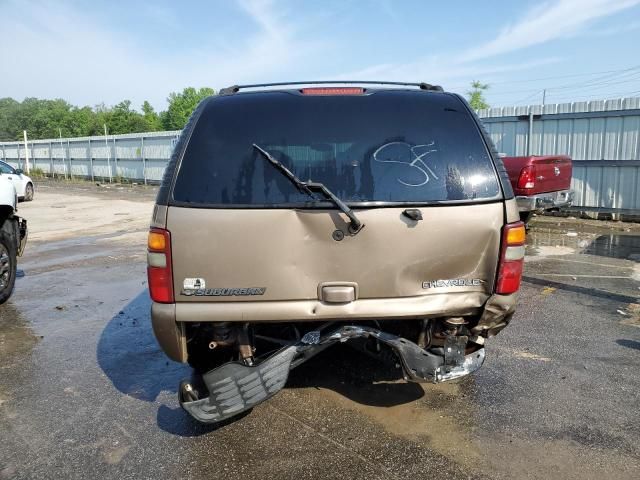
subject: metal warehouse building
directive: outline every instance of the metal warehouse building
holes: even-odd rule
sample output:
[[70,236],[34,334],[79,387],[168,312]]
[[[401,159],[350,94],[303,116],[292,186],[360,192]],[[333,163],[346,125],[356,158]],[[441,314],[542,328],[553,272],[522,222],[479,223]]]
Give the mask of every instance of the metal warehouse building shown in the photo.
[[640,214],[640,97],[610,100],[485,109],[478,112],[499,152],[503,152],[510,156],[568,154],[574,160],[572,187],[576,193],[574,205],[584,207],[584,210]]

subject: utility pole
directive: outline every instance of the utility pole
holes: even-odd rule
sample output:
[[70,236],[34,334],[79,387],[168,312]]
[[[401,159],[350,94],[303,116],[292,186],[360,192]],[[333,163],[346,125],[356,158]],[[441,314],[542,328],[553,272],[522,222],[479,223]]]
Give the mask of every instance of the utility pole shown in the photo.
[[543,89],[542,103],[543,107],[545,105],[546,95],[546,89]]
[[28,176],[29,172],[30,174],[29,155],[28,142],[27,135],[27,131],[23,129],[23,133],[25,145],[25,170]]
[[105,141],[107,160],[109,175],[109,182],[112,183],[112,174],[110,164],[110,155],[107,136],[108,134],[106,123],[102,125],[104,125]]
[[62,162],[65,179],[67,178],[66,161],[66,156],[65,151],[63,145],[61,128],[59,128],[60,149],[62,157]]

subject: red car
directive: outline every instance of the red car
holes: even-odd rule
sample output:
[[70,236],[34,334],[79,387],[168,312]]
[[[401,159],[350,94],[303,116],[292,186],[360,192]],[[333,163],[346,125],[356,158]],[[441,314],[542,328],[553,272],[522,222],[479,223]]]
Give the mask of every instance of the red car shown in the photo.
[[516,197],[521,219],[526,223],[531,217],[534,212],[539,212],[571,206],[575,194],[570,188],[572,173],[572,161],[570,157],[565,155],[549,156],[534,156],[504,157],[503,161],[509,176]]

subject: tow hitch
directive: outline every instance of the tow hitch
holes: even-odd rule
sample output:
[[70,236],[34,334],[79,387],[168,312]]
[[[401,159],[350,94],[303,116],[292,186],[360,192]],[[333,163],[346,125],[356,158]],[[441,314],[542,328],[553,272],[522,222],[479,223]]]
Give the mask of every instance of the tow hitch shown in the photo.
[[316,330],[306,333],[299,341],[281,349],[257,365],[246,365],[239,362],[230,362],[209,371],[203,375],[203,380],[210,396],[199,398],[191,385],[185,381],[180,384],[179,395],[180,405],[197,420],[204,423],[216,423],[241,413],[272,397],[285,386],[289,371],[335,343],[357,338],[374,338],[391,347],[399,359],[406,379],[410,381],[438,383],[466,376],[479,368],[484,363],[485,351],[483,347],[473,353],[465,355],[466,336],[446,341],[443,355],[439,355],[423,349],[409,340],[368,327],[354,326],[342,326],[326,334]]

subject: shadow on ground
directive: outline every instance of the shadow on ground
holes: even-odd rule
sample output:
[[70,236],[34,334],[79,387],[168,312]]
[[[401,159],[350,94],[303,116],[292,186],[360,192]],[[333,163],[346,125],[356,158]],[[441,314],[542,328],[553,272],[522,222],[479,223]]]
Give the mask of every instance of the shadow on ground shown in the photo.
[[624,339],[618,339],[620,340],[616,340],[616,343],[621,346],[628,348],[633,349],[640,351],[640,343],[639,341]]
[[101,334],[97,348],[97,356],[98,364],[117,389],[122,393],[143,401],[154,402],[161,391],[176,392],[180,379],[190,374],[190,369],[183,365],[169,360],[160,349],[153,335],[150,322],[150,302],[147,291],[143,291],[138,295],[115,316],[111,319]]
[[[156,403],[161,392],[167,392],[176,396],[179,383],[182,379],[190,377],[192,371],[188,366],[169,360],[161,350],[157,343],[152,331],[150,319],[150,301],[146,289],[138,295],[115,316],[111,319],[102,332],[97,347],[97,360],[100,367],[118,391],[124,394],[146,402]],[[173,434],[183,436],[196,436],[208,433],[215,428],[197,423],[179,407],[170,407],[161,403],[157,413],[157,424],[161,429]]]
[[323,388],[332,390],[353,401],[363,405],[384,407],[388,407],[412,402],[425,396],[423,388],[418,384],[404,381],[401,369],[395,367],[395,362],[381,360],[365,354],[346,345],[339,344],[334,346],[303,364],[291,372],[286,388]]
[[550,280],[546,278],[538,278],[527,275],[522,275],[522,281],[532,284],[559,289],[571,292],[585,295],[608,300],[611,300],[623,303],[636,303],[636,298],[631,296],[613,293],[606,290],[581,286]]

